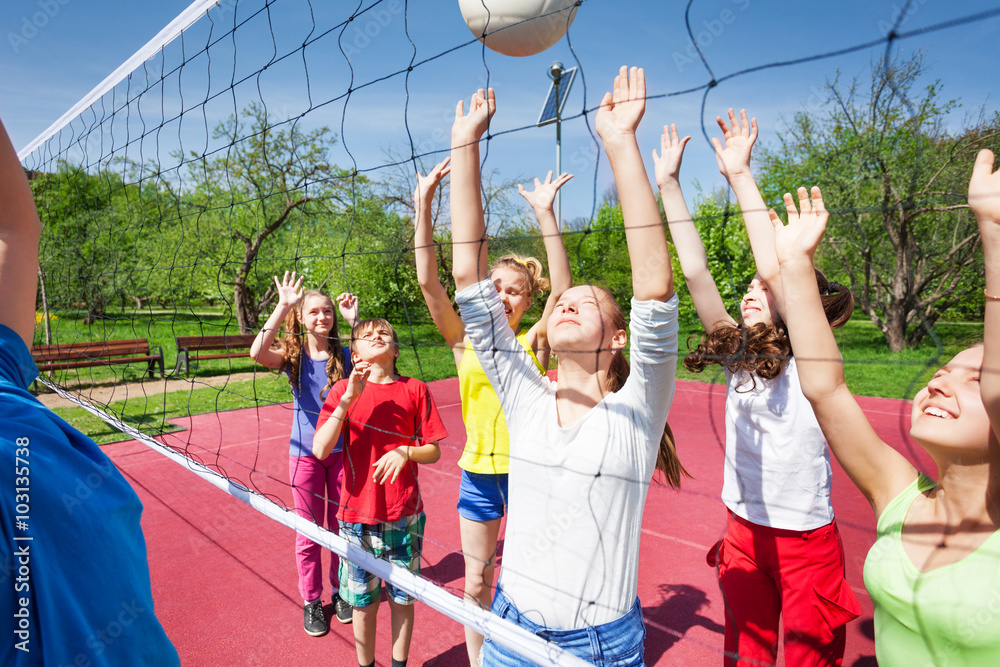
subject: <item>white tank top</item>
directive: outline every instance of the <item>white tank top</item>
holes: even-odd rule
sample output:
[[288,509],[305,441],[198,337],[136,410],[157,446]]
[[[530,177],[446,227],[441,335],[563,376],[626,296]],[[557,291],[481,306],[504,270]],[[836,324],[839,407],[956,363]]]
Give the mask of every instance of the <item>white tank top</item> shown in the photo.
[[827,444],[810,404],[802,392],[794,359],[790,359],[783,371],[771,381],[742,372],[735,375],[727,372],[728,385],[726,404],[726,452],[722,498],[727,507],[737,515],[758,525],[791,530],[809,530],[829,524],[834,517],[830,496],[832,474]]

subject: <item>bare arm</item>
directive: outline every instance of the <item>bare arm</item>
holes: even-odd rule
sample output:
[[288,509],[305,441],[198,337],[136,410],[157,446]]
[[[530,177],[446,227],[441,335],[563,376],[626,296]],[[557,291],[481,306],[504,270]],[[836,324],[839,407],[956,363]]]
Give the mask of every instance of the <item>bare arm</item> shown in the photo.
[[717,116],[717,123],[722,130],[725,143],[724,148],[717,138],[712,139],[720,172],[726,177],[736,196],[741,209],[755,261],[757,272],[774,299],[780,316],[784,317],[785,309],[779,269],[774,247],[774,229],[770,221],[767,208],[754,179],[750,167],[751,150],[759,134],[756,119],[748,120],[745,110],[741,110],[739,119],[732,108],[728,110],[729,124]]
[[377,483],[395,482],[401,469],[410,462],[421,464],[431,464],[437,462],[440,458],[440,448],[437,441],[420,445],[411,445],[401,446],[387,452],[374,464],[373,479]]
[[431,206],[436,189],[444,177],[451,172],[449,165],[451,158],[449,157],[436,165],[425,177],[417,172],[417,183],[414,195],[415,225],[415,259],[418,282],[433,321],[448,345],[455,349],[463,344],[465,335],[464,326],[459,316],[453,307],[447,291],[440,281],[432,227]]
[[547,368],[550,353],[547,340],[547,322],[556,304],[563,293],[572,286],[571,270],[568,257],[553,209],[553,205],[556,194],[563,185],[573,178],[573,174],[563,173],[553,182],[553,172],[549,171],[544,182],[536,177],[534,181],[534,190],[530,191],[519,183],[518,191],[531,206],[538,220],[546,251],[550,277],[551,288],[541,317],[528,332],[527,339],[542,366]]
[[[968,202],[978,221],[981,233],[985,262],[985,290],[987,295],[1000,296],[1000,170],[993,171],[994,155],[990,150],[983,150],[977,155],[969,187]],[[986,298],[984,332],[984,359],[980,382],[980,390],[994,435],[1000,440],[1000,339],[1000,300]]]
[[482,204],[479,142],[487,128],[496,108],[493,89],[484,92],[481,88],[472,96],[468,115],[463,114],[463,100],[458,101],[452,132],[452,168],[450,201],[454,248],[453,273],[458,291],[486,278],[488,274],[486,230]]
[[279,301],[274,310],[253,342],[248,355],[258,363],[268,368],[275,369],[280,367],[284,360],[283,355],[271,349],[284,320],[288,314],[302,298],[302,277],[296,278],[295,271],[290,274],[286,271],[280,283],[275,275],[274,282],[278,289]]
[[347,387],[331,415],[315,433],[312,446],[313,455],[320,460],[324,459],[331,453],[339,439],[351,405],[359,397],[370,374],[370,368],[368,364],[355,365],[349,378]]
[[655,200],[644,168],[635,133],[644,112],[646,89],[643,69],[634,67],[630,70],[623,66],[615,79],[614,91],[605,94],[595,120],[596,129],[602,140],[613,172],[621,203],[626,237],[632,269],[633,292],[635,299],[666,301],[673,295],[672,271],[664,232]]
[[29,184],[2,122],[0,122],[0,284],[4,285],[0,293],[0,322],[17,333],[28,347],[32,346],[35,322],[34,317],[37,291],[39,246],[42,229]]
[[709,269],[707,255],[683,195],[679,180],[679,172],[685,147],[691,136],[679,139],[675,124],[662,128],[660,156],[654,148],[653,157],[656,177],[673,243],[679,259],[687,286],[704,330],[711,331],[721,323],[731,324],[736,322],[728,313]]
[[789,307],[786,319],[803,393],[810,402],[829,445],[836,458],[879,516],[886,505],[916,479],[917,471],[904,457],[878,437],[846,385],[842,362],[837,345],[821,304],[812,258],[825,230],[828,217],[819,188],[813,187],[811,203],[805,187],[798,190],[800,215],[790,194],[784,196],[790,224],[784,227],[774,210],[769,212],[775,231],[775,248],[780,268],[780,274]]

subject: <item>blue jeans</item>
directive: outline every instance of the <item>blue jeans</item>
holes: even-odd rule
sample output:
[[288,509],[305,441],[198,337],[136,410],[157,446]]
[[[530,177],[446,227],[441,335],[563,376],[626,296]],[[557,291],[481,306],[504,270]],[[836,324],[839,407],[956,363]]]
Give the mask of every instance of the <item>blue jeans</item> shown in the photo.
[[[566,651],[600,667],[643,667],[645,629],[638,597],[628,613],[613,621],[600,625],[572,630],[553,629],[533,622],[520,613],[509,598],[498,588],[492,606],[492,613],[549,641]],[[488,639],[483,644],[482,663],[483,667],[532,667],[535,663]]]

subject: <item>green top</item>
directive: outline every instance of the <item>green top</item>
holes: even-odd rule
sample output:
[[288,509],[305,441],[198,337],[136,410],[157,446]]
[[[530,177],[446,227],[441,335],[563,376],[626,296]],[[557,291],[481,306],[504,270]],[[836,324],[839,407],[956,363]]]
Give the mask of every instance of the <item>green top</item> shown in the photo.
[[904,550],[901,539],[903,522],[914,498],[935,487],[936,483],[921,473],[916,480],[887,506],[877,523],[877,539],[868,554],[864,568],[864,583],[874,603],[876,656],[881,667],[970,666],[997,667],[1000,663],[1000,546],[999,531],[990,536],[980,547],[958,562],[923,573],[919,572]]

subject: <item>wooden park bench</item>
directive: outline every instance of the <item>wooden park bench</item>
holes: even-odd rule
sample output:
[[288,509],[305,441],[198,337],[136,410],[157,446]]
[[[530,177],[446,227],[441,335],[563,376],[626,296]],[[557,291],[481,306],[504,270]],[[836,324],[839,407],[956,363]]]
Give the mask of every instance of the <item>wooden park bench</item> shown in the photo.
[[83,342],[52,345],[38,345],[33,347],[31,352],[39,371],[48,371],[121,364],[146,363],[150,378],[154,377],[157,366],[161,377],[164,373],[164,358],[161,346],[151,346],[147,339],[131,339]]
[[[188,336],[176,336],[176,341],[178,352],[174,374],[178,373],[183,365],[184,375],[188,374],[192,366],[197,368],[199,360],[227,359],[236,358],[249,358],[249,350],[256,336],[254,333],[244,335]],[[204,352],[213,352],[208,354]]]

